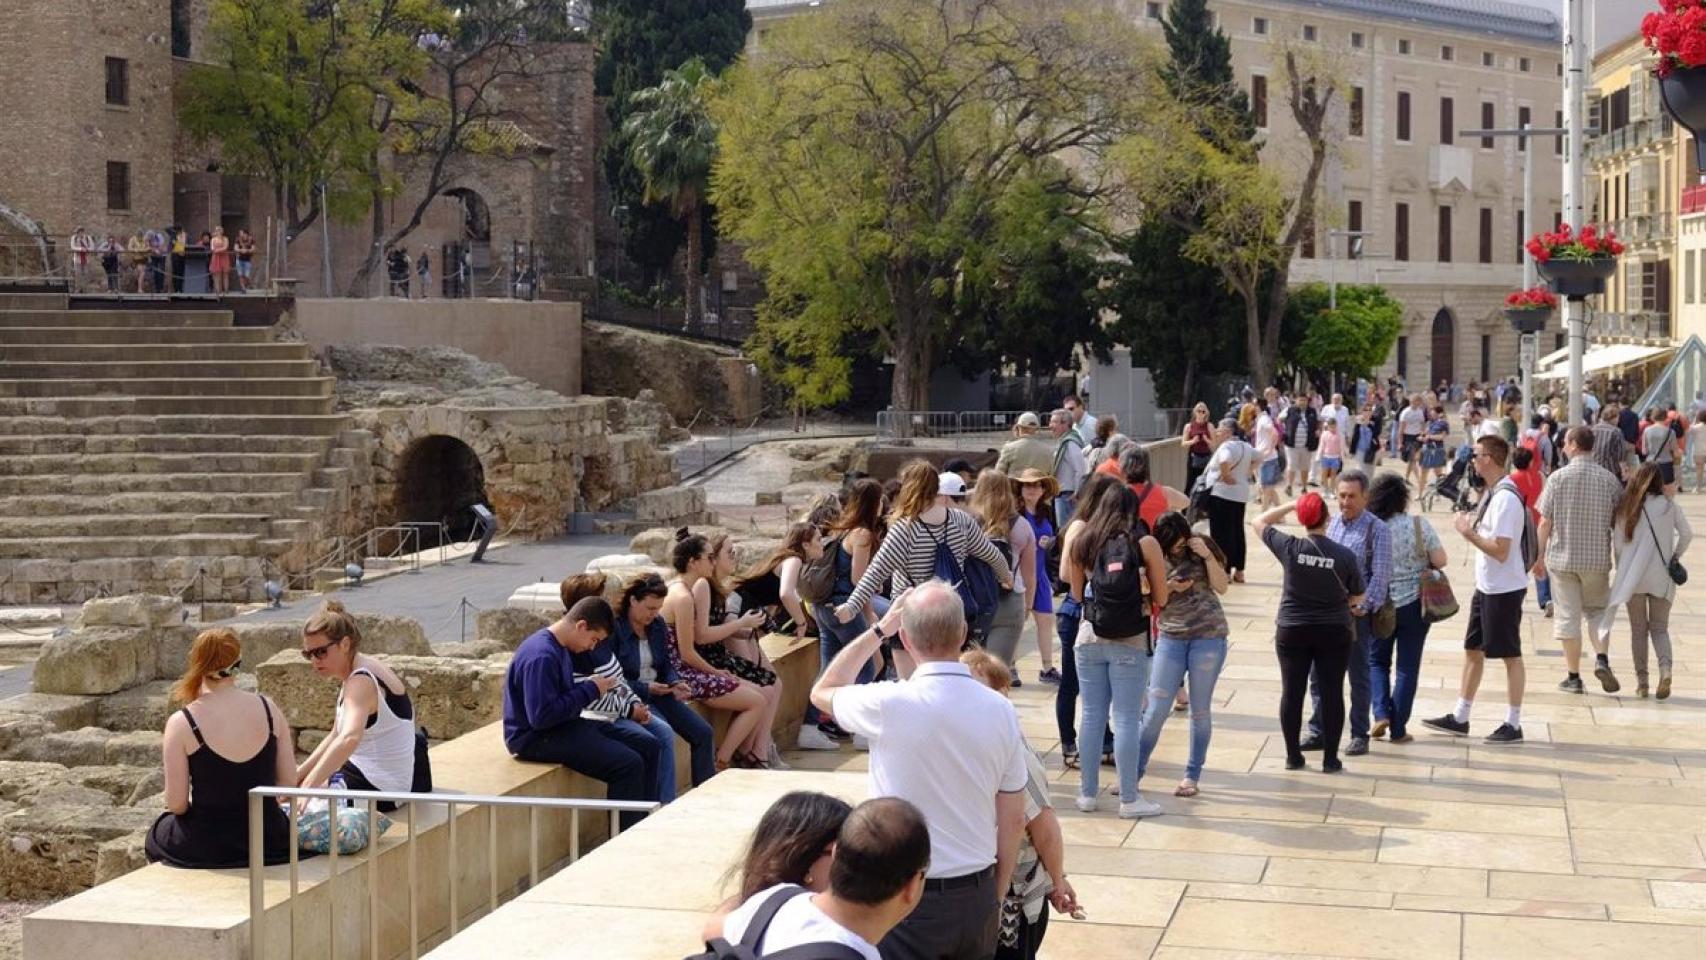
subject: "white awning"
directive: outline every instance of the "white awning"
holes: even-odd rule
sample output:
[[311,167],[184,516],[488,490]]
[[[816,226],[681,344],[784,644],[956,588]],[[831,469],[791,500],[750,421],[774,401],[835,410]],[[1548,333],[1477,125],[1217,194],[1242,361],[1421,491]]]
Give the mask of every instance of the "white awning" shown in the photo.
[[1569,347],[1564,347],[1540,357],[1536,363],[1537,369],[1545,370],[1567,358],[1569,351]]
[[[1639,363],[1649,362],[1656,357],[1674,352],[1677,348],[1673,346],[1642,346],[1630,344],[1613,344],[1590,349],[1583,357],[1583,374]],[[1537,379],[1566,379],[1569,373],[1567,359],[1555,367],[1535,375]]]

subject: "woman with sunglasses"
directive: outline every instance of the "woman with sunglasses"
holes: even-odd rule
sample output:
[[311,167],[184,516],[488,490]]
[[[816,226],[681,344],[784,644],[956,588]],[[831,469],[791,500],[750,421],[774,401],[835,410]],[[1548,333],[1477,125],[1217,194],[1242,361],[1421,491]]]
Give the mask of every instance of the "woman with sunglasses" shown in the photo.
[[1181,436],[1181,442],[1187,449],[1187,477],[1184,489],[1188,493],[1194,489],[1198,479],[1205,470],[1214,449],[1214,426],[1210,421],[1210,409],[1205,403],[1198,402],[1192,410],[1192,417],[1184,426]]
[[[186,669],[173,688],[172,699],[185,705],[166,722],[162,744],[166,811],[153,823],[144,842],[148,860],[184,868],[226,869],[247,866],[249,859],[247,816],[250,789],[295,784],[293,739],[281,710],[269,698],[238,689],[234,681],[241,664],[239,639],[229,628],[203,630],[192,644]],[[292,840],[289,823],[278,803],[262,804],[264,859],[269,865],[288,861]]]
[[[350,790],[427,793],[433,789],[424,733],[414,722],[415,713],[404,682],[390,667],[359,652],[360,632],[355,620],[338,601],[329,601],[304,624],[302,654],[316,673],[340,682],[334,730],[296,771],[299,787],[321,788],[340,772]],[[378,809],[388,813],[397,805],[380,801]]]

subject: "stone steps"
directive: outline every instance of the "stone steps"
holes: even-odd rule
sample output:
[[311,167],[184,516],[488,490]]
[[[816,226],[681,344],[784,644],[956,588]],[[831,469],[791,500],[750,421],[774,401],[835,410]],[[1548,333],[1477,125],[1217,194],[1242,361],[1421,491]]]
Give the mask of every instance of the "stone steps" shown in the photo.
[[47,380],[174,379],[232,379],[317,377],[320,371],[319,362],[313,358],[236,360],[224,362],[204,359],[101,359],[19,360],[12,357],[10,351],[0,350],[0,379]]
[[[53,496],[72,498],[110,496],[124,494],[172,495],[241,494],[298,496],[313,483],[312,471],[319,468],[312,467],[292,472],[187,472],[0,475],[0,497]],[[159,512],[178,512],[173,507]],[[88,504],[99,509],[100,504]]]
[[230,477],[252,477],[264,484],[269,476],[305,476],[326,458],[321,452],[299,453],[236,452],[228,450],[186,454],[119,453],[113,454],[22,454],[0,457],[0,486],[8,481],[65,484],[111,476],[174,477],[180,480],[187,476]]
[[189,396],[201,397],[224,396],[295,396],[332,397],[335,386],[335,377],[307,377],[231,378],[210,378],[26,379],[0,380],[0,398],[116,396],[138,397]]
[[[219,514],[282,517],[300,503],[305,478],[299,478],[296,486],[274,491],[247,490],[203,491],[192,492],[176,489],[128,489],[114,481],[115,477],[101,477],[103,484],[87,484],[53,493],[44,493],[41,486],[14,491],[6,490],[5,478],[0,478],[0,525],[5,523],[5,517],[55,518],[104,516],[116,513],[124,516],[179,514],[214,515]],[[182,481],[189,477],[166,477],[162,479]]]
[[38,293],[0,292],[0,311],[15,310],[64,310],[69,302],[65,293]]
[[159,327],[231,328],[234,319],[230,311],[216,310],[65,310],[62,296],[57,306],[47,302],[9,306],[6,300],[0,298],[0,327],[126,327],[130,326]]
[[219,513],[215,514],[132,514],[101,513],[64,516],[0,516],[0,540],[30,538],[46,539],[87,537],[98,538],[154,537],[168,541],[174,537],[190,535],[238,535],[257,536],[256,531],[264,531],[272,517],[266,514]]
[[337,404],[331,396],[202,396],[130,397],[98,396],[73,398],[34,397],[30,398],[0,398],[0,417],[110,417],[130,415],[221,415],[226,416],[307,415],[330,414]]
[[246,453],[267,454],[312,454],[323,458],[337,441],[330,435],[300,436],[260,436],[249,434],[91,434],[44,433],[39,435],[21,436],[0,434],[0,457],[30,455],[196,454]]
[[[46,537],[31,535],[24,538],[0,537],[0,559],[34,559],[99,560],[113,558],[153,558],[259,556],[260,536],[254,533],[207,534],[170,538],[154,534],[114,536],[68,536]],[[0,576],[4,576],[4,569],[0,567]]]
[[13,416],[0,421],[0,437],[48,434],[190,434],[334,436],[347,426],[347,417],[335,414],[313,415],[148,415],[139,414],[104,417]]
[[7,363],[52,362],[74,363],[109,362],[116,360],[157,362],[303,360],[311,358],[311,348],[306,343],[262,342],[261,343],[113,344],[45,344],[0,345],[0,359]]
[[271,331],[263,327],[193,327],[179,326],[157,327],[131,326],[107,327],[83,326],[0,326],[0,345],[98,345],[271,343]]

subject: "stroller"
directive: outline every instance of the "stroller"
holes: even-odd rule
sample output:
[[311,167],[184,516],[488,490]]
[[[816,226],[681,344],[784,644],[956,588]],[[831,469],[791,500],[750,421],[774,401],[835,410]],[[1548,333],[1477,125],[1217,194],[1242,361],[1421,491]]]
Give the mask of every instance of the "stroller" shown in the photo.
[[1444,477],[1427,485],[1418,497],[1422,512],[1432,512],[1436,499],[1443,498],[1454,507],[1460,507],[1464,501],[1468,491],[1464,489],[1463,481],[1470,462],[1470,448],[1466,445],[1458,449],[1447,473]]

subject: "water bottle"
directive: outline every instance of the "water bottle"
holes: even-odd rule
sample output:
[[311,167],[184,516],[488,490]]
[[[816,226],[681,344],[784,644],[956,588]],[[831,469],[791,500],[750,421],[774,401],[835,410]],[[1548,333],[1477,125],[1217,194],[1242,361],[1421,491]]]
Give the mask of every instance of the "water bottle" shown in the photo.
[[[328,790],[347,791],[347,781],[342,772],[332,774],[328,782]],[[328,808],[335,808],[339,806],[352,806],[352,800],[334,800],[328,801]]]

